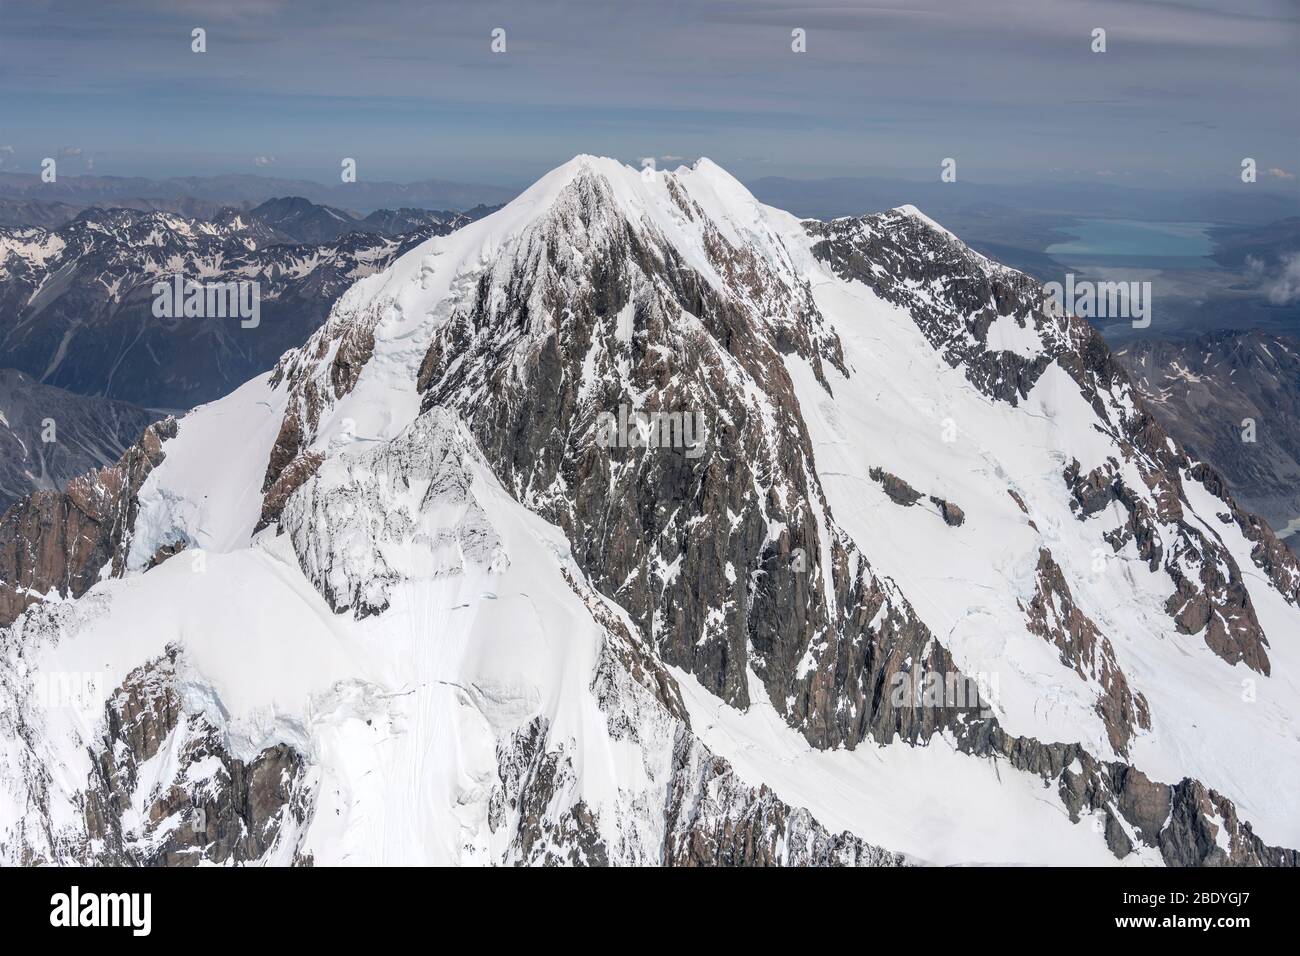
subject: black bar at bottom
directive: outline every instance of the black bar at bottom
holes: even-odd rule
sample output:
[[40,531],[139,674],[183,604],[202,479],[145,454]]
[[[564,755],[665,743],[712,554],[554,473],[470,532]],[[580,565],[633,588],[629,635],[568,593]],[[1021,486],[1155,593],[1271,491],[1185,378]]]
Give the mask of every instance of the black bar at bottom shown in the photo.
[[1296,877],[1292,871],[1249,869],[1087,869],[979,868],[795,871],[779,873],[671,873],[660,870],[607,873],[452,873],[432,869],[158,870],[48,868],[0,872],[0,919],[10,940],[32,934],[103,936],[129,942],[199,942],[213,933],[236,932],[245,940],[260,929],[274,938],[336,942],[340,932],[390,938],[395,931],[466,925],[498,909],[505,922],[486,924],[494,941],[505,933],[536,934],[546,925],[566,936],[621,912],[634,921],[671,919],[674,934],[696,922],[702,930],[744,931],[747,924],[768,933],[772,919],[819,922],[837,913],[851,921],[897,920],[900,929],[919,919],[961,924],[970,932],[1062,933],[1084,940],[1104,934],[1181,939],[1193,933],[1230,943],[1240,933],[1262,930],[1278,938],[1297,937]]

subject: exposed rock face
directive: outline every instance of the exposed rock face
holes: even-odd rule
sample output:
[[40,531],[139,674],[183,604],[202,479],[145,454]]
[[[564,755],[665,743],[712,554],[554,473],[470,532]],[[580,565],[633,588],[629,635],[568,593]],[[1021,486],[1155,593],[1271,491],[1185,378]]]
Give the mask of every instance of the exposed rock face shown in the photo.
[[952,527],[959,527],[965,522],[965,515],[962,509],[956,504],[934,496],[930,496],[930,501],[938,507],[945,523]]
[[611,847],[602,836],[598,814],[575,795],[577,781],[566,743],[553,741],[545,720],[532,720],[498,747],[499,782],[492,792],[489,825],[509,838],[503,862],[519,864],[603,865],[614,862],[680,866],[906,866],[905,857],[868,844],[850,833],[829,833],[806,809],[790,807],[766,786],[749,786],[695,737],[677,699],[677,686],[635,637],[625,633],[610,633],[593,686],[602,702],[614,740],[633,740],[644,752],[651,786],[623,812],[637,822],[616,827],[618,832],[635,835]]
[[526,865],[609,865],[609,854],[598,829],[593,811],[580,798],[570,806],[564,806],[564,799],[575,787],[577,780],[571,761],[562,748],[546,751],[546,724],[538,718],[518,731],[498,749],[500,783],[493,793],[489,823],[494,831],[510,826],[510,843],[515,854],[514,862]]
[[[694,272],[651,230],[625,219],[600,176],[577,176],[551,214],[525,238],[517,260],[501,260],[502,275],[484,275],[453,305],[421,368],[425,407],[453,407],[466,419],[501,480],[522,502],[565,530],[581,568],[602,592],[625,608],[664,661],[685,668],[731,705],[748,706],[747,666],[760,677],[774,705],[818,747],[853,746],[867,738],[923,740],[944,722],[934,711],[893,706],[887,684],[906,665],[942,670],[943,651],[889,582],[880,580],[836,524],[817,485],[806,433],[780,354],[797,353],[815,370],[840,361],[839,345],[822,327],[807,290],[728,242],[702,212],[681,198],[681,209],[699,228],[721,286]],[[593,440],[595,411],[637,401],[652,409],[717,409],[702,457],[691,459],[680,449],[605,449]],[[601,391],[585,392],[583,367],[595,367]],[[789,314],[801,317],[794,331],[787,324]]]
[[1187,473],[1188,479],[1201,483],[1209,493],[1223,502],[1225,510],[1218,516],[1222,522],[1236,524],[1246,538],[1254,544],[1251,554],[1253,563],[1264,572],[1277,590],[1292,603],[1300,605],[1300,564],[1291,548],[1281,541],[1265,521],[1239,507],[1229,492],[1226,481],[1209,465],[1197,462]]
[[[719,280],[712,282],[691,268],[665,238],[625,218],[605,179],[595,174],[577,176],[547,217],[533,227],[514,259],[502,259],[453,305],[420,370],[425,407],[452,407],[466,419],[503,483],[529,507],[566,530],[584,572],[626,609],[668,662],[688,668],[724,699],[741,707],[748,703],[747,662],[767,677],[774,699],[796,691],[794,666],[815,636],[834,627],[823,587],[806,585],[836,570],[818,566],[822,549],[812,508],[820,508],[807,439],[780,354],[794,351],[816,368],[839,361],[837,343],[825,332],[806,286],[788,284],[770,264],[729,240],[684,192],[676,195],[681,214],[694,225]],[[623,405],[654,411],[705,413],[704,454],[689,458],[685,448],[602,448],[597,440],[596,418]],[[752,578],[761,582],[752,600],[738,601],[731,583]],[[812,561],[805,580],[790,567],[797,548]],[[583,384],[583,366],[593,366],[602,385],[589,394]],[[851,589],[850,559],[844,554],[839,587]],[[767,530],[778,524],[789,530],[773,540]],[[747,397],[737,393],[741,381],[755,385]]]
[[[887,302],[907,309],[923,334],[952,367],[961,367],[972,384],[988,396],[1016,405],[1023,399],[1046,368],[1063,352],[1092,330],[1083,320],[1066,321],[1044,315],[1042,289],[1032,278],[984,258],[923,219],[896,209],[877,215],[807,223],[815,255],[842,277],[861,281]],[[1015,352],[991,347],[990,331],[999,321],[1011,323],[1039,340],[1042,350],[1031,358]]]
[[921,499],[923,495],[906,482],[894,475],[884,471],[878,467],[873,467],[869,473],[870,477],[881,484],[886,494],[894,503],[907,507],[911,506]]
[[[740,781],[724,760],[714,757],[682,727],[677,736],[666,806],[660,808],[665,835],[660,857],[640,861],[670,866],[899,866],[907,863],[903,856],[873,847],[849,833],[830,834],[803,808],[791,808],[765,786],[755,788]],[[545,726],[532,721],[499,750],[500,782],[493,795],[492,818],[494,829],[508,829],[511,849],[507,862],[531,865],[608,865],[612,860],[597,825],[596,814],[581,800],[565,807],[565,794],[575,786],[575,773],[563,749],[545,751]]]
[[[1105,815],[1105,832],[1108,843],[1117,857],[1124,858],[1138,842],[1158,849],[1167,866],[1205,865],[1300,866],[1300,854],[1293,850],[1267,846],[1251,830],[1250,825],[1239,820],[1230,802],[1189,778],[1173,786],[1153,782],[1140,772],[1122,764],[1107,764],[1092,768],[1080,757],[1085,774],[1080,776],[1067,769],[1060,776],[1060,795],[1073,814],[1083,807]],[[1107,800],[1119,809],[1118,816],[1104,809]]]
[[[1204,465],[1196,467],[1167,436],[1138,399],[1098,333],[1082,319],[1045,313],[1041,289],[1029,278],[989,262],[919,218],[896,212],[808,227],[821,240],[815,251],[842,275],[862,281],[887,301],[907,308],[918,327],[949,362],[990,397],[1017,405],[1053,360],[1067,371],[1141,476],[1145,487],[1137,492],[1124,481],[1118,461],[1082,477],[1074,465],[1065,475],[1083,521],[1118,502],[1129,512],[1129,521],[1114,533],[1114,547],[1133,538],[1152,571],[1163,569],[1175,585],[1166,607],[1182,631],[1205,634],[1206,644],[1229,663],[1240,661],[1268,674],[1267,642],[1240,581],[1240,569],[1227,549],[1182,519],[1182,479],[1201,481],[1235,515],[1239,509]],[[1098,704],[1117,752],[1123,754],[1133,728],[1148,725],[1145,700],[1132,694],[1097,628],[1077,611],[1048,554],[1039,566],[1040,622],[1030,624],[1071,649],[1072,665],[1090,672],[1104,687]],[[1218,859],[1204,840],[1214,829],[1211,804],[1186,798],[1202,786],[1186,780],[1174,788],[1155,783],[1145,805],[1154,808],[1139,841],[1159,848],[1166,861]],[[1008,736],[992,720],[964,726],[961,744],[980,754],[1003,753],[1020,769],[1055,776],[1060,747]],[[1086,799],[1078,802],[1067,770],[1060,793],[1073,814],[1081,807],[1104,810],[1098,793],[1129,793],[1120,814],[1130,826],[1142,818],[1131,790],[1147,779],[1125,764],[1097,764],[1076,748],[1087,774]],[[1264,846],[1246,827],[1240,831],[1224,816],[1224,824],[1233,835],[1233,861],[1296,865],[1296,851]],[[989,329],[1004,316],[1036,334],[1041,348],[1033,358],[989,346]],[[1288,593],[1296,563],[1264,541],[1252,558],[1263,569],[1274,558],[1283,568],[1272,574]],[[1133,844],[1107,809],[1106,836],[1117,857],[1126,855]],[[1184,813],[1198,822],[1161,832],[1160,825]],[[1055,627],[1047,623],[1047,597],[1060,602]],[[1170,554],[1161,541],[1177,541],[1177,552]],[[1195,580],[1183,572],[1188,566],[1197,569]]]
[[[6,756],[27,762],[32,771],[21,779],[28,813],[19,829],[0,832],[0,857],[27,865],[191,866],[203,863],[311,863],[299,850],[298,841],[313,804],[303,757],[285,743],[269,747],[247,761],[232,755],[225,734],[208,715],[185,705],[180,653],[175,648],[137,668],[108,697],[97,715],[89,695],[79,702],[97,733],[85,739],[85,763],[90,769],[80,787],[56,810],[46,763],[49,741],[39,724],[50,718],[49,703],[31,683],[12,681],[9,673],[1,674],[0,726],[16,736]],[[46,619],[28,619],[26,633],[50,635],[67,622],[59,610]],[[68,810],[81,817],[82,827],[68,826]]]
[[52,592],[63,597],[79,597],[104,575],[121,576],[138,506],[136,496],[145,479],[163,458],[162,444],[177,433],[175,419],[167,419],[149,427],[140,440],[115,464],[69,482],[65,492],[40,491],[9,508],[0,519],[0,625],[10,624],[24,609]]
[[675,866],[906,866],[904,856],[869,845],[851,833],[830,833],[803,808],[791,808],[766,786],[749,787],[738,779],[727,763],[698,745],[688,745],[684,738],[674,757],[674,774],[668,809],[670,829],[665,850],[665,864]]
[[[324,460],[324,456],[315,452],[306,452],[294,458],[282,469],[276,472],[274,480],[266,479],[270,482],[264,490],[262,511],[256,530],[261,530],[278,520],[292,494],[317,472]],[[276,453],[282,453],[278,445]]]
[[925,498],[938,509],[939,514],[949,527],[959,527],[965,522],[965,512],[956,504],[934,495],[925,495],[914,488],[907,482],[879,467],[872,467],[869,471],[869,477],[880,484],[887,497],[896,504],[905,507],[911,507]]
[[[1194,463],[1170,440],[1129,383],[1129,379],[1096,330],[1083,319],[1045,311],[1042,288],[1030,278],[993,263],[920,218],[896,210],[881,215],[808,225],[816,253],[843,277],[859,280],[888,302],[906,308],[919,329],[953,367],[962,369],[968,380],[991,398],[1018,405],[1052,362],[1068,373],[1124,454],[1124,463],[1114,459],[1084,475],[1076,462],[1064,474],[1083,521],[1094,518],[1116,501],[1129,513],[1125,522],[1108,536],[1117,551],[1132,539],[1153,572],[1162,568],[1173,586],[1166,607],[1181,632],[1203,635],[1207,645],[1231,664],[1239,661],[1268,674],[1267,641],[1241,580],[1240,568],[1225,547],[1182,518],[1183,476]],[[1295,580],[1296,562],[1265,543],[1253,558],[1258,566],[1276,560],[1289,587]],[[1032,336],[1037,341],[1032,357],[998,345],[990,338],[996,324],[1002,337]],[[1135,487],[1126,474],[1139,474],[1143,487]],[[1230,513],[1240,511],[1221,488]]]
[[286,386],[291,391],[287,409],[268,462],[262,488],[264,499],[258,531],[276,521],[290,495],[315,473],[323,459],[321,452],[309,450],[323,411],[351,391],[374,350],[374,328],[379,319],[378,312],[372,310],[361,322],[332,321],[314,335],[302,349],[286,354],[274,370],[272,380],[275,387]]
[[293,842],[310,806],[304,783],[305,760],[289,746],[279,743],[247,763],[229,755],[222,733],[201,713],[186,714],[177,695],[175,651],[134,671],[108,701],[105,734],[93,753],[92,772],[85,796],[86,833],[90,841],[85,862],[94,865],[182,865],[263,862],[286,842],[282,862],[310,862],[297,855]]
[[1134,694],[1116,662],[1113,647],[1094,622],[1076,605],[1065,577],[1047,549],[1041,549],[1035,596],[1026,611],[1029,629],[1054,644],[1060,652],[1062,662],[1076,671],[1082,679],[1099,684],[1097,711],[1105,722],[1112,747],[1119,754],[1126,755],[1128,744],[1137,728],[1150,729],[1150,717],[1147,702],[1141,693]]
[[[1123,523],[1105,535],[1117,553],[1131,541],[1151,571],[1164,570],[1175,586],[1165,606],[1180,632],[1189,635],[1204,633],[1205,644],[1230,663],[1242,662],[1266,675],[1271,670],[1266,649],[1268,641],[1259,623],[1236,561],[1219,542],[1185,520],[1167,475],[1143,471],[1153,489],[1160,492],[1152,498],[1145,498],[1120,477],[1120,464],[1113,459],[1085,476],[1078,475],[1077,461],[1064,474],[1082,519],[1104,512],[1113,501],[1128,513]],[[1187,574],[1187,568],[1195,568],[1196,577]]]

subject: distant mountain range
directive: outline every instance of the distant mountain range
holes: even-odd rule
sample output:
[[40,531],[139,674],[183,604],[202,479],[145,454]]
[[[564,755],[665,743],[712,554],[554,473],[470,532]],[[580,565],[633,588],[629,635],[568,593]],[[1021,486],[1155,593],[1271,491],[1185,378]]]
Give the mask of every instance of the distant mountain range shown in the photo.
[[362,233],[394,237],[448,227],[452,228],[481,217],[496,208],[481,205],[464,212],[407,207],[396,209],[378,209],[362,219],[347,210],[314,203],[302,196],[271,199],[249,210],[247,217],[267,227],[290,241],[313,243],[330,242],[350,233]]
[[[133,205],[141,200],[204,201],[222,206],[250,207],[278,197],[295,196],[326,205],[368,212],[385,207],[399,207],[463,211],[479,205],[499,205],[514,197],[516,190],[497,186],[431,179],[407,184],[362,181],[329,185],[311,181],[239,174],[204,177],[151,178],[102,176],[60,176],[55,183],[43,183],[38,175],[0,172],[0,199],[50,201],[71,204],[109,206]],[[202,215],[201,209],[172,209],[189,215]]]
[[1116,353],[1161,425],[1193,454],[1212,464],[1227,480],[1236,499],[1249,510],[1259,514],[1283,535],[1300,526],[1300,342],[1258,331],[1222,331],[1179,342],[1135,337]]
[[1210,232],[1217,244],[1213,259],[1226,267],[1247,267],[1250,259],[1262,266],[1276,265],[1282,260],[1300,253],[1300,215],[1255,226],[1230,226],[1218,227]]
[[[932,182],[885,177],[843,177],[808,180],[766,176],[746,182],[758,200],[808,217],[825,218],[868,213],[911,202],[959,231],[994,214],[1003,219],[1010,213],[1048,213],[1057,223],[1064,217],[1123,218],[1258,225],[1297,215],[1300,203],[1293,193],[1245,185],[1216,191],[1148,188],[1110,183],[1031,183],[1007,185],[959,181],[942,183],[936,176]],[[306,180],[243,174],[162,178],[98,176],[62,176],[54,183],[42,183],[38,175],[0,172],[0,224],[6,224],[5,201],[57,202],[81,208],[92,205],[158,209],[202,217],[225,205],[248,209],[272,199],[294,196],[322,205],[367,213],[386,207],[465,211],[478,205],[498,205],[510,201],[519,191],[509,187],[431,179],[412,183],[368,182],[327,184]]]
[[[336,297],[358,279],[382,269],[397,256],[431,236],[447,234],[488,211],[484,206],[463,214],[415,209],[381,210],[364,219],[299,198],[274,199],[246,211],[229,206],[204,219],[172,212],[92,207],[54,228],[36,225],[0,227],[0,367],[16,368],[38,381],[84,395],[109,397],[153,408],[183,409],[215,398],[273,365],[284,351],[300,344],[323,322]],[[154,285],[177,276],[202,283],[257,282],[261,312],[255,329],[223,317],[161,317],[154,314]]]
[[993,212],[1004,218],[1009,213],[1048,213],[1056,222],[1072,217],[1211,222],[1248,225],[1266,223],[1296,215],[1300,204],[1293,191],[1285,192],[1253,184],[1215,191],[1145,188],[1109,183],[1030,183],[1007,185],[959,181],[940,182],[937,172],[932,182],[879,177],[849,177],[803,180],[775,177],[758,178],[747,184],[759,201],[789,209],[799,216],[826,218],[855,215],[912,202],[929,214],[943,217],[946,225],[960,232],[968,218],[979,219]]
[[27,375],[11,369],[0,369],[0,513],[20,498],[39,490],[62,490],[69,478],[115,463],[140,437],[146,427],[163,416],[131,404],[100,398],[79,396],[65,390],[40,384]]

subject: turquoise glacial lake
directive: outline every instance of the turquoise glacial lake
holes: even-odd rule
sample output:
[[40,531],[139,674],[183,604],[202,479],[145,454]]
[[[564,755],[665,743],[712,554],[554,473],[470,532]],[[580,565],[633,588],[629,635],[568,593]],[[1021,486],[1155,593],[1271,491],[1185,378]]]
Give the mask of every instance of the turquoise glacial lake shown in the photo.
[[1146,257],[1206,257],[1212,250],[1212,243],[1207,231],[1212,224],[1192,222],[1147,222],[1113,219],[1084,219],[1061,229],[1075,237],[1068,241],[1050,245],[1045,251],[1051,255]]

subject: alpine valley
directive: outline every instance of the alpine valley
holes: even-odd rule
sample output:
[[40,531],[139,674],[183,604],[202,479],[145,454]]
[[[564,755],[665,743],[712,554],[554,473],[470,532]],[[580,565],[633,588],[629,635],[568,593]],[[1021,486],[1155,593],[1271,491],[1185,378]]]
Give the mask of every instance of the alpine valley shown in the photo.
[[[657,173],[580,155],[492,214],[404,248],[340,249],[327,281],[350,280],[325,322],[267,372],[185,415],[153,422],[116,463],[14,502],[0,523],[0,864],[851,864],[1296,865],[1300,830],[1300,566],[1265,523],[1238,507],[1219,474],[1166,434],[1098,333],[1083,319],[1046,310],[1038,282],[981,256],[912,207],[822,223],[764,206],[710,160]],[[30,276],[51,297],[78,273],[41,271],[94,231],[77,222],[20,237]],[[73,373],[80,326],[66,313],[29,306],[23,336],[69,343],[60,368]],[[675,421],[699,424],[690,446],[663,438],[609,442],[601,420]],[[261,270],[261,247],[185,235],[212,270]],[[115,228],[172,244],[173,220],[123,213]],[[183,367],[161,360],[157,384],[188,395]]]

